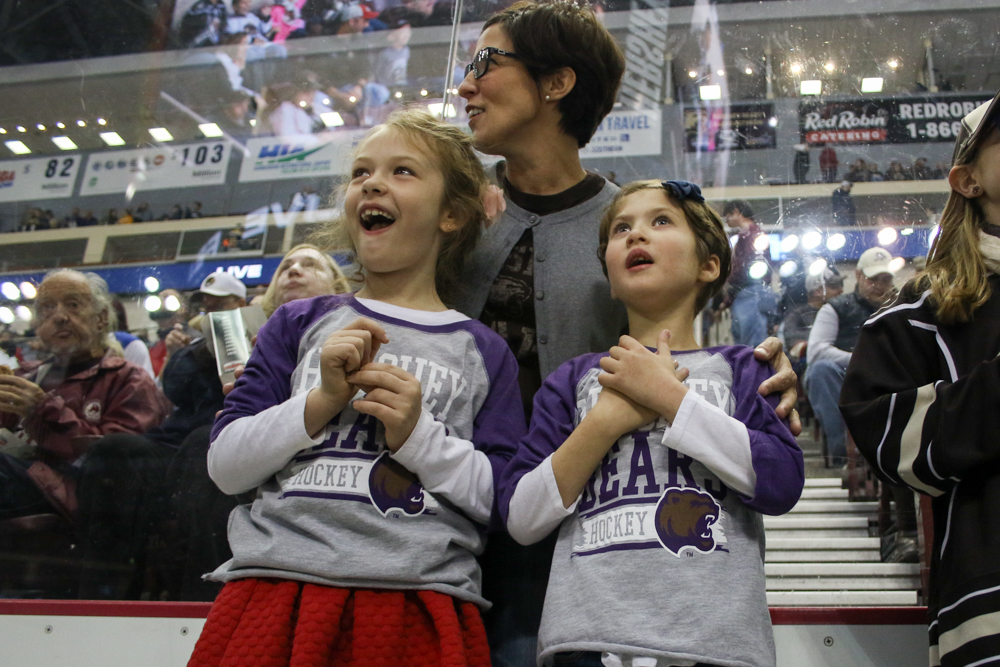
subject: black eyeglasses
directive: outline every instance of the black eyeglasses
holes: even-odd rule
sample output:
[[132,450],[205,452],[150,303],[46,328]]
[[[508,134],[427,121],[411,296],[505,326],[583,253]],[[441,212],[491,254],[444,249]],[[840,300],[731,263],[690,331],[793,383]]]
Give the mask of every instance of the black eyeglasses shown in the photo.
[[469,73],[473,73],[474,78],[478,79],[485,75],[488,71],[491,61],[492,55],[500,55],[515,58],[519,57],[517,54],[494,47],[486,47],[478,52],[473,61],[466,66],[465,71],[467,77]]

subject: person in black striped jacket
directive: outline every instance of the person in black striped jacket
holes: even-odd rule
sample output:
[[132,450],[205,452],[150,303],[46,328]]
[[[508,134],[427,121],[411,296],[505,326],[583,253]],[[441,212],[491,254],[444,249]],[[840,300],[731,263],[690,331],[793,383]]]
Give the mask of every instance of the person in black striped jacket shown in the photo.
[[893,303],[872,316],[863,328],[849,365],[839,405],[859,449],[885,481],[903,485],[932,497],[934,535],[928,610],[931,666],[949,667],[1000,664],[1000,429],[1000,201],[1000,94],[965,117],[948,179],[952,189],[926,269],[910,280]]

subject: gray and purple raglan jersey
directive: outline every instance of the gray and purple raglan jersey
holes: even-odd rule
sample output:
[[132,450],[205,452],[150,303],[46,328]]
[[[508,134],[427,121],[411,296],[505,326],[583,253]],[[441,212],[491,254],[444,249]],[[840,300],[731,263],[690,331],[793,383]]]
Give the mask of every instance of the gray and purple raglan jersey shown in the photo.
[[[525,430],[517,382],[517,364],[504,341],[485,326],[454,311],[427,313],[341,295],[295,301],[279,308],[260,331],[254,353],[213,428],[208,473],[227,494],[257,488],[255,502],[235,508],[229,520],[229,538],[234,557],[208,577],[221,582],[246,577],[277,577],[345,587],[435,590],[485,606],[480,593],[480,573],[475,557],[482,550],[488,525],[501,526],[495,509],[495,483]],[[413,433],[394,455],[386,449],[383,424],[348,406],[313,439],[305,432],[304,410],[307,393],[320,384],[320,350],[327,337],[362,316],[376,321],[385,329],[390,341],[380,347],[374,360],[403,368],[421,381],[423,409]]]
[[747,667],[774,666],[775,654],[765,592],[763,514],[784,514],[798,501],[804,482],[802,453],[792,435],[773,410],[778,397],[759,397],[758,387],[773,371],[754,359],[751,347],[735,346],[671,353],[689,372],[686,394],[672,424],[662,418],[623,436],[614,444],[576,502],[568,509],[563,506],[551,467],[551,456],[595,405],[601,390],[599,360],[607,354],[588,354],[569,361],[548,377],[535,399],[531,428],[500,480],[500,511],[513,537],[530,543],[559,528],[539,636],[539,665],[554,653],[585,650],[656,658],[665,665],[707,664]]

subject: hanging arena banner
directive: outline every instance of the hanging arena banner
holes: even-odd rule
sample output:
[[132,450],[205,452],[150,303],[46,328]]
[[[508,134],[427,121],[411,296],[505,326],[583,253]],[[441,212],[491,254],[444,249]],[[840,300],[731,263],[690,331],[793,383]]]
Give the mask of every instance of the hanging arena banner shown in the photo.
[[887,144],[953,142],[960,129],[960,119],[981,104],[991,99],[987,94],[900,98],[883,98],[801,102],[798,106],[802,141],[808,145],[827,144]]
[[602,121],[592,139],[579,153],[581,158],[641,156],[644,155],[660,155],[662,151],[661,132],[662,118],[660,109],[644,109],[632,111],[612,111]]
[[7,202],[41,200],[65,198],[72,196],[77,174],[83,156],[76,154],[57,157],[0,161],[0,202]]
[[225,183],[231,149],[231,145],[228,140],[172,146],[101,152],[89,154],[79,195],[109,194],[221,184]]
[[[685,152],[713,152],[718,151],[775,148],[777,143],[776,120],[773,104],[734,104],[714,107],[708,105],[684,109]],[[725,126],[728,114],[728,130]]]
[[308,177],[322,177],[343,175],[347,173],[350,153],[371,128],[356,128],[315,134],[278,136],[254,138],[247,141],[246,146],[249,153],[242,159],[239,182],[248,182]]

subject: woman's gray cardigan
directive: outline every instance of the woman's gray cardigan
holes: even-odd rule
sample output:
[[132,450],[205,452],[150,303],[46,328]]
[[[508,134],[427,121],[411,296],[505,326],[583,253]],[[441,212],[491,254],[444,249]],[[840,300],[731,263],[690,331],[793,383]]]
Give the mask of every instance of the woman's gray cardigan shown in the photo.
[[533,230],[533,257],[536,327],[540,368],[543,379],[566,360],[587,353],[607,350],[617,342],[628,324],[623,303],[611,299],[610,288],[597,256],[599,223],[603,212],[619,188],[607,181],[603,189],[595,196],[573,208],[541,216],[522,209],[507,198],[507,208],[501,219],[485,231],[476,249],[467,260],[461,283],[465,290],[459,295],[458,310],[473,318],[479,317],[486,302],[492,285],[513,247],[528,228]]

